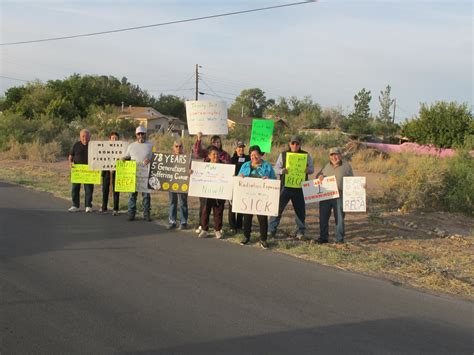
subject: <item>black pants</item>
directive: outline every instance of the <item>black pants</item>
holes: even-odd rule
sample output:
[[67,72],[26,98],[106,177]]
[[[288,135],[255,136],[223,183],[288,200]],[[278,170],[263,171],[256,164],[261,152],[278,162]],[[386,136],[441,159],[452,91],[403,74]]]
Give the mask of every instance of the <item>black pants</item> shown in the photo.
[[232,205],[229,204],[228,211],[228,220],[230,228],[236,230],[242,229],[243,223],[243,216],[245,216],[241,213],[236,213],[232,212]]
[[118,212],[119,208],[119,201],[120,193],[115,191],[115,171],[102,171],[102,210],[105,211],[107,210],[109,195],[110,190],[110,186],[112,186],[113,198],[113,210]]
[[213,211],[214,227],[215,231],[221,231],[223,223],[223,215],[225,204],[225,200],[215,199],[205,199],[206,201],[203,208],[201,216],[201,226],[204,231],[208,231],[209,227],[209,222],[211,210]]
[[[77,184],[73,183],[71,193],[73,206],[79,208],[80,206],[80,192],[81,184]],[[92,207],[92,202],[94,185],[92,184],[82,184],[84,185],[85,197],[85,207]]]
[[289,188],[283,187],[280,194],[279,209],[278,216],[270,218],[270,224],[269,231],[271,233],[276,232],[278,226],[280,222],[283,212],[289,201],[291,201],[295,212],[295,221],[296,227],[298,232],[304,235],[305,231],[305,207],[304,196],[301,188]]
[[[259,223],[260,234],[260,238],[262,241],[266,241],[267,239],[268,221],[268,217],[263,215],[256,215]],[[243,229],[245,238],[250,238],[251,232],[252,223],[253,215],[249,214],[244,214],[243,217]]]

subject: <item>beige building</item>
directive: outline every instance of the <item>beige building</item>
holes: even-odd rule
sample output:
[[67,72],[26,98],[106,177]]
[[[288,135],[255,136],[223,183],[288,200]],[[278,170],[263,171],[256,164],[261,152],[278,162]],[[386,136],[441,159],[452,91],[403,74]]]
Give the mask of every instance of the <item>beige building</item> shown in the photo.
[[175,117],[162,114],[162,113],[151,107],[133,107],[122,108],[118,119],[132,119],[138,122],[139,124],[147,129],[147,133],[164,133],[169,132],[182,134],[180,133],[186,129],[186,123]]

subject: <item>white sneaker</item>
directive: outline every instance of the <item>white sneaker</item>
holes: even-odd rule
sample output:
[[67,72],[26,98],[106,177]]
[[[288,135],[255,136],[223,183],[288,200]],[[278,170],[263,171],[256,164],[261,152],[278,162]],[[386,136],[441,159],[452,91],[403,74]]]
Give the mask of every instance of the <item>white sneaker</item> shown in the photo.
[[119,213],[118,210],[113,210],[112,216],[113,215],[114,216],[118,216]]
[[206,238],[208,236],[208,232],[203,230],[199,233],[198,237],[201,238]]
[[73,206],[69,208],[68,211],[69,212],[78,212],[80,209],[77,207]]
[[195,231],[195,233],[199,234],[200,232],[201,234],[202,228],[200,225]]
[[91,213],[93,211],[92,208],[93,207],[86,207],[85,210],[86,213]]
[[221,239],[223,235],[222,231],[215,231],[215,235],[217,239]]

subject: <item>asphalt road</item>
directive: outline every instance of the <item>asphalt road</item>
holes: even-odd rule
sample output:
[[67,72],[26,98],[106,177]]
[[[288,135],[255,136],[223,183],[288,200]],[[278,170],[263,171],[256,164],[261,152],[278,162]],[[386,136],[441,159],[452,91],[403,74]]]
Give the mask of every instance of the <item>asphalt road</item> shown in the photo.
[[140,221],[128,222],[125,215],[119,216],[65,212],[70,203],[47,194],[0,183],[0,354],[150,354],[154,353],[193,354],[263,353],[312,354],[320,353],[369,354],[407,353],[446,354],[473,354],[473,303],[447,297],[440,297],[397,286],[389,282],[337,270],[258,248],[242,246],[213,239],[199,239],[191,232],[169,232],[155,223]]

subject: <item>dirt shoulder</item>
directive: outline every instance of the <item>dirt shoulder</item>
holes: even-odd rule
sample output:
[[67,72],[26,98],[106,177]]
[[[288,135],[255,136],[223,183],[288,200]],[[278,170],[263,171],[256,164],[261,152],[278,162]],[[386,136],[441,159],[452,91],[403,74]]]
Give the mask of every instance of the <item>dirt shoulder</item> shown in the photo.
[[[434,293],[446,293],[468,299],[474,299],[474,222],[472,218],[459,214],[437,212],[429,213],[402,213],[396,210],[391,210],[381,203],[386,175],[357,171],[356,175],[367,177],[368,213],[355,213],[346,215],[346,243],[342,245],[330,244],[320,246],[309,241],[300,241],[293,238],[292,233],[295,227],[293,210],[289,205],[284,214],[276,239],[269,241],[272,249],[327,265],[391,280],[397,284],[420,288]],[[21,160],[4,160],[0,155],[0,180],[52,193],[59,197],[70,199],[69,168],[67,161],[53,163],[44,163]],[[317,239],[319,231],[318,205],[307,205],[307,239]],[[167,194],[157,193],[152,196],[153,213],[156,219],[166,222],[168,198]],[[190,208],[190,222],[196,221],[199,202],[191,197],[189,204]],[[233,235],[225,239],[232,242],[239,242],[243,235]],[[94,201],[100,201],[100,188],[95,188]],[[126,194],[121,195],[121,208],[126,209]],[[334,238],[334,225],[330,226],[330,239]],[[251,240],[256,241],[259,236],[253,235]]]

